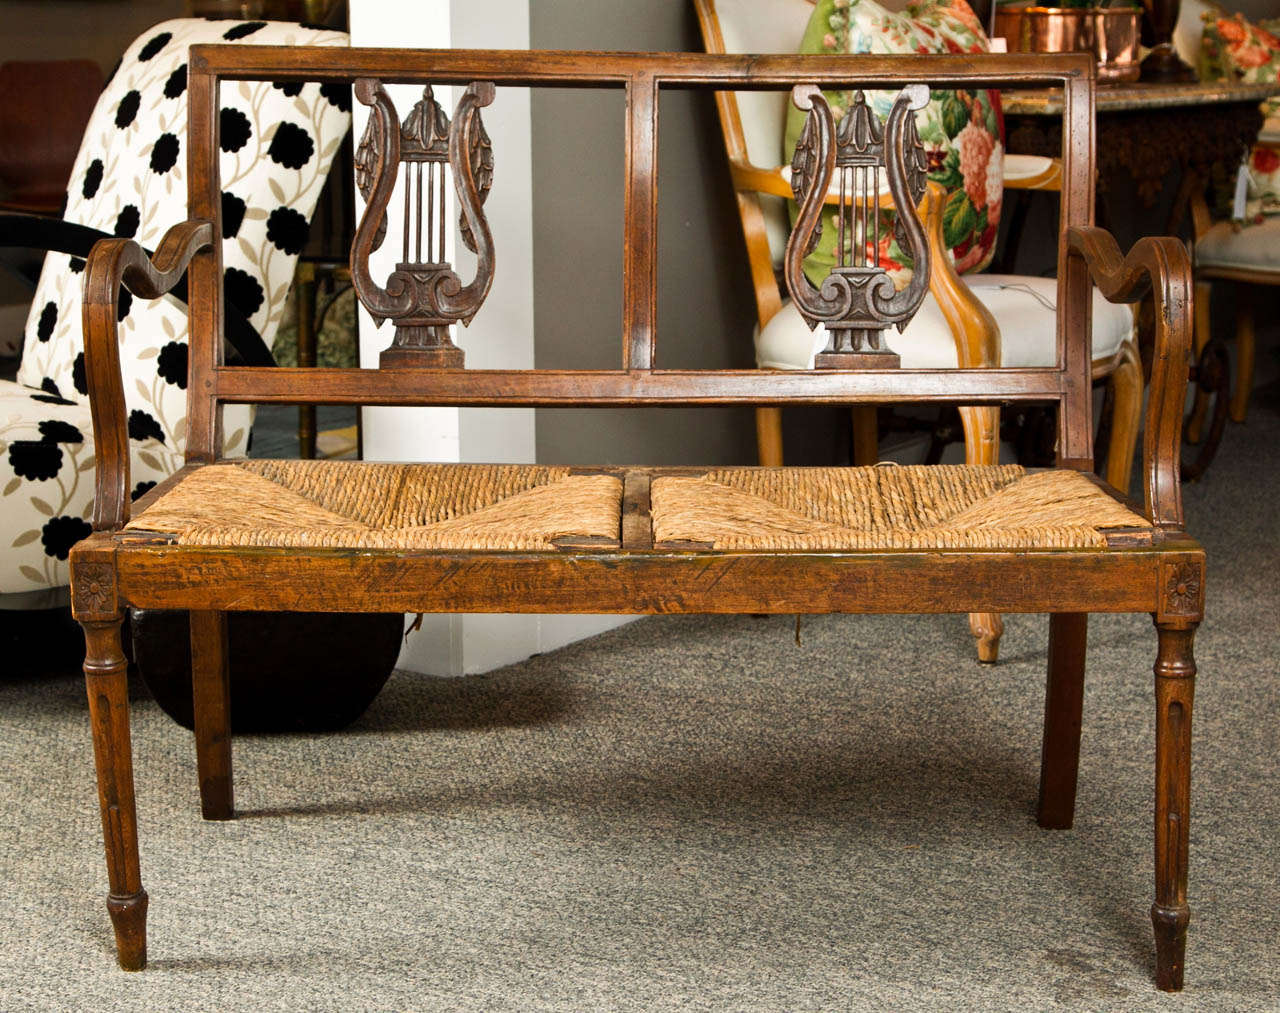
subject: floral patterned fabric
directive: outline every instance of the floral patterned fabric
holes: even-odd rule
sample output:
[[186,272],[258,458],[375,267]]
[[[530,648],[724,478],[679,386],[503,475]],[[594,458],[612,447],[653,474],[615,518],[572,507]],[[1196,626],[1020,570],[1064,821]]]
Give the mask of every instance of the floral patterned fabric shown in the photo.
[[[1205,11],[1198,70],[1202,80],[1234,80],[1255,83],[1280,81],[1280,18],[1253,25],[1240,14],[1229,15],[1221,10]],[[1256,221],[1262,215],[1280,213],[1280,155],[1273,147],[1258,145],[1252,151],[1248,161],[1250,180],[1250,198],[1246,206],[1245,221]],[[1267,99],[1262,105],[1267,116],[1280,115],[1280,97]]]
[[[0,499],[6,524],[0,536],[0,593],[32,592],[67,584],[67,552],[74,541],[86,535],[92,507],[94,462],[81,329],[82,260],[53,252],[47,256],[26,327],[17,384],[0,383]],[[346,34],[280,22],[179,19],[158,24],[129,47],[95,107],[69,182],[65,219],[135,240],[153,251],[169,227],[187,218],[186,145],[188,48],[193,44],[237,42],[284,45],[347,45]],[[220,86],[221,203],[225,294],[269,344],[280,320],[297,257],[306,242],[310,218],[336,150],[350,125],[350,92],[345,87],[247,82]],[[120,305],[120,339],[131,448],[131,477],[137,494],[180,467],[185,449],[187,365],[187,308],[174,299],[134,300],[126,291]],[[234,407],[224,412],[225,451],[244,454],[248,441],[249,411]]]
[[[998,91],[935,91],[927,107],[916,114],[917,130],[929,160],[929,176],[949,191],[944,211],[944,237],[959,272],[982,270],[993,257],[1002,204],[1003,121]],[[965,0],[939,0],[909,5],[905,14],[892,13],[872,0],[818,0],[801,44],[801,53],[979,53],[989,51],[987,36]],[[882,211],[880,217],[878,257],[900,289],[910,280],[911,263],[894,238],[893,211]],[[805,261],[806,274],[819,285],[835,262],[836,228],[825,227],[817,248]],[[784,141],[784,160],[789,162],[804,123],[804,112],[791,108]],[[881,118],[887,115],[894,94],[873,92],[867,97]],[[827,96],[837,117],[851,103],[853,95],[832,93]]]

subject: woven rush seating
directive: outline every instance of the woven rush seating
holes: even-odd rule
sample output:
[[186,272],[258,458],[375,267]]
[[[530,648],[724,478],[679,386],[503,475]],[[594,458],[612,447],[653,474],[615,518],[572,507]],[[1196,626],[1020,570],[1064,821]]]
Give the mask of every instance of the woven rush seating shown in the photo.
[[539,551],[584,544],[618,546],[622,484],[618,477],[605,474],[572,474],[570,468],[503,465],[391,464],[364,462],[300,460],[261,460],[212,465],[197,469],[126,524],[126,531],[166,533],[179,545],[341,548]]
[[660,547],[691,543],[719,550],[853,550],[975,548],[1012,549],[1104,548],[1112,536],[1150,536],[1151,525],[1080,473],[1057,471],[1028,474],[1021,466],[932,466],[832,468],[739,468],[712,471],[701,477],[664,477],[653,480],[651,495],[655,546]]
[[[125,531],[166,535],[177,545],[329,548],[548,551],[582,546],[619,547],[623,478],[598,471],[576,473],[569,468],[503,465],[398,464],[301,460],[262,460],[213,465],[197,469],[131,519]],[[932,548],[1081,549],[1151,538],[1152,525],[1079,472],[1026,472],[1021,465],[839,468],[740,468],[711,471],[699,476],[650,472],[653,547],[694,547],[739,551],[928,549]]]

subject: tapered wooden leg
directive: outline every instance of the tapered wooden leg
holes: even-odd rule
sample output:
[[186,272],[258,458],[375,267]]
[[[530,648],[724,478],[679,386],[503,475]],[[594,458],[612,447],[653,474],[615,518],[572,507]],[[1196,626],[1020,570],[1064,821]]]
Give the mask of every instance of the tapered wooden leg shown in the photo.
[[757,407],[755,411],[758,447],[759,465],[766,467],[781,467],[783,462],[783,448],[781,418],[781,409],[774,407]]
[[876,405],[857,405],[852,407],[852,457],[854,466],[868,466],[878,464],[878,422]]
[[1247,285],[1238,285],[1236,295],[1236,327],[1237,361],[1236,381],[1229,407],[1230,418],[1237,423],[1244,423],[1247,413],[1249,400],[1254,377],[1255,345],[1254,311],[1252,290]]
[[1118,361],[1109,381],[1113,396],[1111,432],[1106,461],[1106,481],[1119,491],[1127,495],[1142,412],[1143,382],[1141,363],[1135,343],[1127,339],[1121,346]]
[[234,818],[229,687],[227,656],[226,613],[217,611],[191,611],[190,616],[193,703],[198,775],[203,817],[209,820],[228,820]]
[[[994,465],[999,463],[999,407],[966,406],[958,408],[965,436],[966,463],[970,465]],[[1003,631],[1003,621],[999,614],[974,613],[969,616],[970,629],[977,642],[978,660],[983,663],[994,664],[998,659],[999,646]]]
[[986,664],[995,664],[998,660],[999,645],[1003,632],[1003,620],[999,614],[989,613],[974,613],[969,615],[970,630],[976,641],[978,660]]
[[1087,613],[1051,614],[1050,623],[1043,743],[1037,821],[1041,827],[1052,829],[1069,829],[1073,822],[1077,786],[1087,634]]
[[147,895],[141,884],[131,750],[126,662],[121,648],[120,630],[123,617],[123,613],[110,620],[80,620],[86,639],[85,675],[94,748],[109,884],[107,907],[114,927],[119,965],[127,971],[142,970],[146,963],[146,929]]
[[1164,991],[1178,991],[1183,985],[1185,942],[1190,913],[1186,898],[1188,864],[1191,722],[1196,668],[1192,651],[1196,622],[1157,622],[1159,642],[1155,673],[1156,704],[1155,867],[1155,899],[1151,911],[1155,937],[1157,987]]
[[[1195,359],[1199,361],[1200,353],[1211,338],[1211,315],[1210,310],[1211,284],[1206,281],[1197,281],[1194,288],[1193,313],[1193,335]],[[1200,385],[1196,385],[1193,406],[1185,425],[1184,434],[1186,441],[1193,444],[1199,443],[1202,436],[1205,422],[1208,415],[1208,394]]]

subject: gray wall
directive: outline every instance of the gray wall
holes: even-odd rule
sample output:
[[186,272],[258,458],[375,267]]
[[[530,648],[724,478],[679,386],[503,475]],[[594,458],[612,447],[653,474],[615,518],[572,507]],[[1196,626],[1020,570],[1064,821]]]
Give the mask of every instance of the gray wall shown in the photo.
[[[619,368],[621,359],[623,103],[621,91],[535,90],[532,103],[533,131],[535,311],[538,368]],[[754,302],[712,95],[672,92],[660,105],[658,365],[672,367],[751,366]],[[538,460],[573,463],[751,463],[755,457],[753,414],[745,409],[579,410],[539,410],[537,425]],[[535,48],[702,50],[691,4],[684,0],[531,0],[531,45]]]

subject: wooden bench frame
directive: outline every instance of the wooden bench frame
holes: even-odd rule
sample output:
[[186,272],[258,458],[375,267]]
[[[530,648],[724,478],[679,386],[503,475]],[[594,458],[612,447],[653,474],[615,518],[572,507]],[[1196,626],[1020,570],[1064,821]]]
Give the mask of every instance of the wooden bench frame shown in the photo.
[[[1076,788],[1087,612],[1148,612],[1156,622],[1155,932],[1159,988],[1181,988],[1186,925],[1190,720],[1195,669],[1191,644],[1203,610],[1204,554],[1183,529],[1178,453],[1190,334],[1191,275],[1185,249],[1173,239],[1144,239],[1123,259],[1110,236],[1094,227],[1094,86],[1092,62],[1085,56],[913,57],[807,57],[195,47],[189,64],[189,221],[171,229],[151,260],[130,240],[104,240],[89,258],[85,281],[86,356],[98,458],[94,534],[72,550],[72,607],[87,636],[86,673],[110,884],[109,904],[121,967],[144,966],[146,896],[140,877],[121,622],[128,607],[190,609],[198,773],[205,818],[233,817],[224,613],[234,610],[292,610],[619,613],[1051,612],[1039,824],[1053,829],[1071,826]],[[648,469],[625,470],[621,549],[522,553],[189,547],[121,532],[130,515],[128,440],[117,350],[116,299],[122,283],[142,297],[158,297],[189,272],[191,331],[187,465],[137,505],[140,509],[192,471],[218,460],[220,406],[225,402],[485,406],[789,405],[912,402],[987,405],[1033,401],[1057,403],[1060,410],[1059,467],[1091,472],[1090,285],[1095,283],[1112,302],[1155,298],[1154,352],[1144,445],[1144,506],[1151,537],[1089,551],[719,552],[654,548],[648,520]],[[415,369],[254,369],[223,366],[216,84],[243,79],[349,81],[360,76],[387,82],[621,88],[627,94],[622,369],[598,371]],[[662,370],[655,365],[658,95],[662,88],[789,88],[797,83],[893,88],[919,80],[932,86],[1061,87],[1065,100],[1059,295],[1059,365],[1050,369],[870,370]]]

